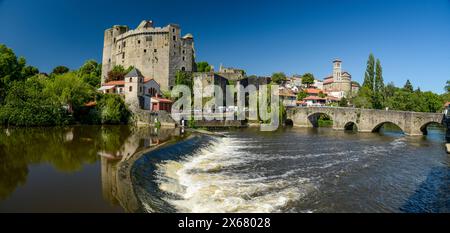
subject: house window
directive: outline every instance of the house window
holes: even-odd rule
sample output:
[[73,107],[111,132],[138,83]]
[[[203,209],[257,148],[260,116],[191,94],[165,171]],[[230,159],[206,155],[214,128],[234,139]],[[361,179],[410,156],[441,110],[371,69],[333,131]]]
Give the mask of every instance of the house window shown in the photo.
[[155,97],[157,92],[155,88],[150,88],[149,90],[148,88],[148,93],[151,97]]
[[129,92],[132,92],[132,88],[133,89],[131,85],[129,88]]

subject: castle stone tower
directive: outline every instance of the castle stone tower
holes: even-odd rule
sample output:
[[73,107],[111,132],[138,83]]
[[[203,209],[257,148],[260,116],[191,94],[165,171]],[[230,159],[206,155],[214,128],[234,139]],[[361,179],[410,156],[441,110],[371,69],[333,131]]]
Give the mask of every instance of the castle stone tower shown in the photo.
[[108,72],[116,65],[121,65],[126,68],[133,66],[142,72],[142,75],[146,78],[152,78],[161,85],[161,89],[168,90],[175,84],[175,75],[178,70],[189,71],[193,71],[195,60],[194,39],[192,35],[188,34],[181,38],[181,30],[179,26],[175,24],[170,24],[164,27],[154,27],[153,21],[143,20],[136,29],[131,30],[126,26],[115,26],[105,31],[104,38],[104,43],[102,65],[102,85],[106,81]]

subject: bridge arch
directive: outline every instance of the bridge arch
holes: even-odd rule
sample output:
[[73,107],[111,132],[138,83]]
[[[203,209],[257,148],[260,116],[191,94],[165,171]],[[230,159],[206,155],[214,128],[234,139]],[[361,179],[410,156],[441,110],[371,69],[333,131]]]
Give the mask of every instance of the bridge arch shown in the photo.
[[289,118],[285,120],[284,123],[285,126],[294,126],[294,121],[291,119]]
[[347,122],[344,126],[344,130],[349,131],[354,131],[356,130],[357,132],[358,126],[355,122],[351,121]]
[[437,125],[442,126],[442,123],[440,123],[436,121],[429,121],[427,122],[421,125],[423,126],[420,127],[420,131],[424,134],[422,135],[427,135],[428,133],[428,126],[433,125]]
[[373,133],[379,132],[382,127],[387,124],[391,124],[395,126],[401,130],[403,134],[404,133],[405,133],[404,127],[403,129],[400,125],[399,125],[393,122],[389,121],[386,121],[382,122],[376,125],[372,130]]
[[322,117],[326,118],[324,119],[329,119],[331,122],[330,128],[331,127],[333,126],[333,121],[332,114],[330,114],[326,112],[319,111],[317,112],[316,112],[309,114],[307,118],[310,124],[315,128],[321,127],[319,125],[319,119]]

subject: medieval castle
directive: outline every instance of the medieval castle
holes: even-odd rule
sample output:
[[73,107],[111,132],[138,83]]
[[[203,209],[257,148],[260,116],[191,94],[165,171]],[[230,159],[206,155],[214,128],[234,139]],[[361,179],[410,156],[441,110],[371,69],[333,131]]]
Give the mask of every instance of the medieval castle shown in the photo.
[[161,85],[161,89],[168,90],[175,84],[175,75],[178,70],[187,71],[193,71],[193,67],[195,62],[195,54],[193,36],[190,34],[181,37],[181,30],[179,26],[175,24],[170,24],[163,28],[154,26],[152,21],[143,20],[136,29],[130,30],[128,26],[115,26],[105,31],[104,38],[102,77],[102,85],[106,80],[108,72],[116,65],[121,65],[126,68],[133,66],[139,70],[144,77],[153,79]]

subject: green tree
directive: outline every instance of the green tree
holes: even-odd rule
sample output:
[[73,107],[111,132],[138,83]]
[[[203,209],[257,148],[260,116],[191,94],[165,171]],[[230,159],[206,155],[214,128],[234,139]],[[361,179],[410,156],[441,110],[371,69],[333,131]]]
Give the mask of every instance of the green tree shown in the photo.
[[45,88],[47,81],[45,77],[36,76],[24,81],[16,81],[12,83],[5,100],[5,104],[0,109],[0,123],[5,125],[28,126],[37,126],[60,125],[69,123],[71,119],[64,109],[61,104],[53,100],[53,95],[50,93],[41,91]]
[[135,67],[131,66],[126,69],[121,65],[117,65],[113,67],[111,71],[108,72],[106,82],[115,81],[124,80],[125,75],[129,73]]
[[373,91],[368,88],[367,86],[363,86],[359,91],[357,96],[353,98],[353,100],[352,101],[356,108],[365,108],[369,109],[373,108],[372,101],[372,95]]
[[450,92],[450,81],[449,79],[446,83],[445,90],[446,92]]
[[367,65],[365,75],[363,86],[364,87],[365,87],[369,90],[373,91],[374,90],[375,72],[375,59],[373,54],[371,53],[369,56],[367,63]]
[[343,97],[343,99],[342,97],[338,104],[340,108],[341,107],[348,107],[348,102],[347,98]]
[[302,91],[298,93],[297,96],[297,100],[301,101],[308,96],[306,92],[307,91]]
[[191,72],[181,71],[177,71],[175,77],[175,84],[178,85],[185,85],[189,87],[192,90],[194,82],[193,81],[193,76]]
[[123,99],[118,95],[110,94],[102,95],[97,105],[98,111],[100,113],[101,123],[106,124],[115,124],[126,123],[129,121],[130,113],[125,104]]
[[25,59],[23,58],[18,59],[13,50],[9,48],[2,44],[0,44],[0,105],[6,96],[8,90],[8,86],[12,84],[12,81],[23,80],[22,72],[25,66]]
[[95,91],[90,85],[80,80],[74,72],[70,72],[58,76],[53,80],[48,81],[43,91],[43,92],[52,97],[52,99],[58,102],[62,105],[68,107],[69,113],[73,113],[77,109],[90,100],[94,98]]
[[56,67],[52,70],[51,76],[52,75],[61,75],[69,72],[71,70],[68,67],[64,66],[58,66]]
[[101,64],[99,64],[94,60],[87,60],[79,69],[77,73],[78,76],[86,83],[92,86],[93,87],[97,88],[100,86],[101,80]]
[[286,81],[287,79],[286,75],[282,72],[276,72],[278,73],[273,73],[271,77],[272,81],[272,83],[278,84],[279,85]]
[[309,73],[305,73],[302,77],[302,84],[307,85],[305,86],[310,87],[310,85],[314,84],[314,82],[315,78],[313,74]]
[[199,72],[210,72],[211,70],[211,66],[207,63],[209,62],[199,62],[197,63],[196,64],[196,71]]
[[385,97],[384,82],[382,72],[382,68],[379,59],[377,59],[376,64],[376,74],[374,87],[373,102],[372,100],[374,109],[381,109],[383,108],[384,98]]
[[414,90],[413,86],[410,81],[409,79],[408,79],[403,88],[405,91],[409,92],[413,92]]

